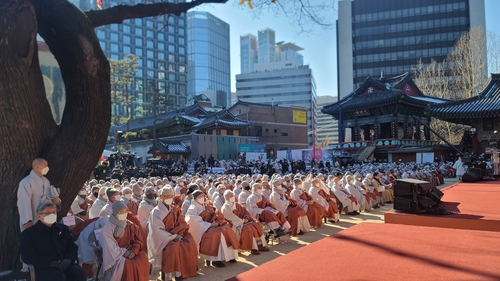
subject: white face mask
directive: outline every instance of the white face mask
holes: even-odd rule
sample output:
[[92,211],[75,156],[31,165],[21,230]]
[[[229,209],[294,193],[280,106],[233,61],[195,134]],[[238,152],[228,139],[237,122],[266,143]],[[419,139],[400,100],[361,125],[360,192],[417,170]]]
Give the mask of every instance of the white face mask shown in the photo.
[[44,222],[49,225],[50,225],[54,224],[57,220],[57,215],[53,214],[50,214],[48,215],[43,218],[43,222]]
[[125,198],[129,200],[132,198],[132,194],[128,194],[124,195]]
[[79,195],[87,195],[86,191],[84,190],[83,190],[79,192]]
[[235,197],[234,196],[230,198],[229,201],[229,202],[234,203],[235,201]]
[[205,198],[202,198],[198,200],[198,203],[202,205],[205,203]]
[[173,200],[173,198],[168,198],[164,200],[164,203],[168,206],[172,204]]
[[119,195],[115,195],[114,198],[115,201],[120,201],[121,200],[121,196]]
[[127,213],[123,213],[125,214],[119,214],[117,215],[117,219],[121,221],[125,221],[127,218]]
[[49,171],[49,167],[44,167],[41,171],[42,175],[46,175]]

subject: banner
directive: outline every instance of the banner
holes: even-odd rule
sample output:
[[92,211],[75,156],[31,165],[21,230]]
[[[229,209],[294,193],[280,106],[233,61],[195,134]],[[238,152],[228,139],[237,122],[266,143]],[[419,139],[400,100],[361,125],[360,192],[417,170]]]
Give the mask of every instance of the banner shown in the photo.
[[238,146],[238,152],[242,153],[243,152],[256,152],[265,153],[266,151],[266,145],[264,144],[247,144],[239,143]]
[[303,159],[302,150],[291,150],[291,156],[292,160],[301,160]]
[[288,153],[287,154],[288,150],[279,150],[277,151],[277,155],[276,159],[279,160],[287,159]]
[[304,111],[298,111],[294,110],[293,113],[293,122],[295,123],[306,124],[307,122],[307,113]]

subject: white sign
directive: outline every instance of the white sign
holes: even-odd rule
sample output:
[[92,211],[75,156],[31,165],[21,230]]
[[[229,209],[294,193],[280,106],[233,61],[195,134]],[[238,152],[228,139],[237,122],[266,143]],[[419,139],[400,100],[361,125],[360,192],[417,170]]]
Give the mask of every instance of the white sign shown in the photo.
[[76,216],[65,216],[67,217],[63,217],[63,224],[67,226],[74,226],[76,224],[75,217]]
[[292,160],[302,160],[302,150],[292,150],[291,152],[292,156]]
[[434,161],[434,152],[425,152],[424,154],[423,152],[422,159],[422,163],[433,163]]

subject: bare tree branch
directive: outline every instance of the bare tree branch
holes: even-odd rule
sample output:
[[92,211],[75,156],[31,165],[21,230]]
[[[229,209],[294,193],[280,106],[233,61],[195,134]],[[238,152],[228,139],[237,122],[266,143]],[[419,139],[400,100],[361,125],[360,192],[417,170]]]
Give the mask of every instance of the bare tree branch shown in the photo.
[[85,13],[95,27],[112,24],[120,24],[125,20],[129,19],[142,18],[162,15],[167,14],[172,14],[178,16],[196,6],[208,3],[226,3],[228,0],[196,0],[196,1],[180,3],[171,3],[165,2],[149,4],[139,4],[131,6],[127,5],[120,5],[102,10],[93,10],[85,12]]
[[283,15],[289,19],[291,25],[300,27],[300,33],[310,33],[316,25],[325,28],[331,28],[335,24],[333,20],[329,20],[327,15],[330,15],[335,9],[336,0],[280,0],[273,1],[269,0],[252,0],[253,9],[255,17],[259,17],[262,11],[266,11],[274,13],[276,15]]

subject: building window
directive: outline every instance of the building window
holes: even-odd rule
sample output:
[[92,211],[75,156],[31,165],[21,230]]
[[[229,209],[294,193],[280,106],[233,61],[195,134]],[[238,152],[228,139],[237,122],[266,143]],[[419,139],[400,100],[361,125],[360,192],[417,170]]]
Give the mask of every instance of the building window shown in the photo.
[[236,112],[236,114],[237,116],[242,114],[242,113],[241,109],[237,109]]
[[266,133],[269,133],[269,129],[267,127],[265,130]]
[[279,131],[276,129],[274,129],[274,133],[277,133]]
[[257,136],[262,136],[262,126],[258,125],[254,127],[254,135]]
[[227,129],[227,135],[233,135],[234,134],[233,129]]
[[281,133],[281,136],[288,136],[288,133]]
[[483,121],[483,131],[489,131],[494,129],[494,119],[492,118],[484,118]]

